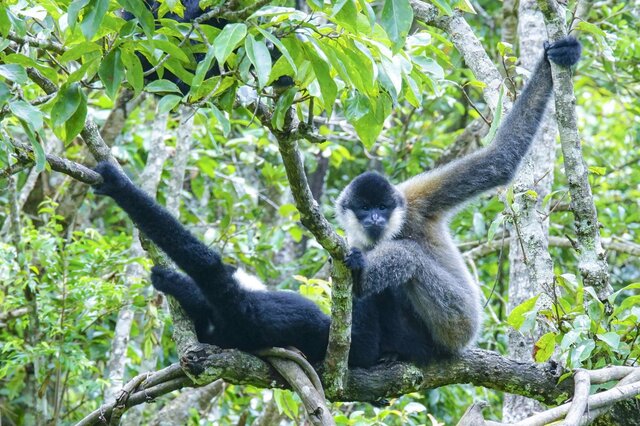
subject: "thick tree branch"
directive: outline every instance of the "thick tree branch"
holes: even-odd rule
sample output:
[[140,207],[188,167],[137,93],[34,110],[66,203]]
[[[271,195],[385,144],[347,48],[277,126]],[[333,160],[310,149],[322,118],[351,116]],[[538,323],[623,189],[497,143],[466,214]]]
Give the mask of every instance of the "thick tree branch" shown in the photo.
[[337,393],[343,389],[348,366],[348,358],[351,336],[352,276],[343,261],[348,249],[345,240],[336,234],[332,226],[322,213],[310,189],[304,168],[303,159],[297,144],[297,139],[320,140],[311,132],[312,128],[297,120],[290,109],[284,130],[275,129],[271,122],[271,113],[264,104],[258,103],[255,108],[256,114],[264,126],[270,129],[278,141],[280,151],[296,206],[300,214],[302,223],[314,236],[334,260],[331,273],[333,285],[332,292],[332,318],[328,348],[325,360],[324,379],[328,388]]
[[[605,252],[600,239],[599,225],[591,188],[588,179],[588,169],[582,156],[581,141],[577,126],[575,107],[575,97],[573,89],[572,76],[570,69],[552,64],[556,110],[565,170],[571,197],[571,208],[574,215],[578,250],[577,249],[578,264],[585,286],[593,286],[601,300],[605,300],[612,292],[609,280],[609,275]],[[543,13],[550,41],[555,41],[566,36],[566,28],[564,20],[564,9],[554,0],[538,0],[539,6]]]
[[[458,357],[420,368],[411,364],[395,362],[377,365],[369,369],[350,369],[344,392],[336,394],[327,389],[327,398],[333,401],[363,401],[372,402],[413,392],[458,383],[469,383],[497,390],[525,395],[550,404],[568,398],[572,393],[572,384],[567,381],[557,384],[558,379],[564,372],[556,363],[547,363],[541,364],[516,361],[503,357],[496,353],[479,349],[470,349]],[[250,354],[235,350],[223,350],[213,346],[198,344],[190,348],[181,360],[182,365],[195,382],[202,384],[221,378],[230,383],[243,384],[251,384],[258,387],[286,387],[286,383],[276,374],[269,364]]]

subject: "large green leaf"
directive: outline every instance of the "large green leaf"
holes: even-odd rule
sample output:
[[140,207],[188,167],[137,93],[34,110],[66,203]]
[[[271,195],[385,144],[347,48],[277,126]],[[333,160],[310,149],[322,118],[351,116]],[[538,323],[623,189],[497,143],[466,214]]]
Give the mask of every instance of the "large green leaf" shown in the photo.
[[121,52],[119,48],[116,48],[109,52],[100,65],[98,70],[98,74],[105,87],[107,95],[111,98],[115,99],[116,94],[124,78],[124,67],[121,58]]
[[250,34],[245,40],[245,50],[249,59],[255,68],[258,80],[259,89],[263,87],[268,83],[272,67],[272,61],[270,53],[264,41],[262,40],[257,40]]
[[337,86],[331,75],[329,64],[324,60],[314,51],[309,48],[305,49],[317,79],[322,97],[323,103],[328,115],[330,116],[333,108],[333,105],[337,96]]
[[68,85],[63,85],[57,94],[50,114],[52,127],[55,134],[63,141],[67,142],[79,134],[84,127],[87,111],[86,97],[78,83]]
[[278,98],[271,121],[273,126],[278,130],[282,130],[285,122],[286,115],[293,102],[294,99],[297,92],[297,87],[292,87],[288,89]]
[[118,3],[126,10],[131,13],[137,18],[141,25],[148,39],[151,39],[153,35],[155,27],[154,22],[154,18],[152,14],[148,8],[143,0],[118,0]]
[[39,131],[43,126],[43,116],[42,112],[23,100],[17,100],[9,102],[9,107],[12,113],[19,118],[24,121],[36,131]]
[[394,53],[399,51],[403,47],[404,43],[413,21],[413,10],[408,0],[385,0],[381,16],[380,23],[386,32],[393,44],[393,49]]
[[16,64],[0,64],[0,76],[1,76],[18,84],[22,85],[26,83],[28,78],[25,70],[23,66]]
[[191,92],[195,93],[200,87],[205,78],[207,73],[211,67],[214,59],[215,53],[215,48],[212,46],[210,46],[206,54],[204,59],[197,64],[196,72],[191,84]]
[[247,28],[245,24],[241,23],[231,24],[226,25],[218,36],[214,41],[214,48],[215,56],[220,65],[224,64],[229,56],[233,51],[244,39],[247,33]]
[[145,90],[152,93],[156,93],[175,92],[180,93],[180,90],[176,84],[168,80],[163,79],[157,80],[150,83],[145,87]]
[[91,40],[98,30],[104,18],[109,6],[109,0],[90,0],[88,4],[84,9],[84,14],[82,22],[80,26],[83,34],[87,40]]
[[140,59],[138,57],[131,47],[132,46],[128,46],[122,49],[122,54],[121,58],[124,66],[126,78],[128,82],[134,90],[135,95],[139,94],[142,90],[144,86],[144,73]]

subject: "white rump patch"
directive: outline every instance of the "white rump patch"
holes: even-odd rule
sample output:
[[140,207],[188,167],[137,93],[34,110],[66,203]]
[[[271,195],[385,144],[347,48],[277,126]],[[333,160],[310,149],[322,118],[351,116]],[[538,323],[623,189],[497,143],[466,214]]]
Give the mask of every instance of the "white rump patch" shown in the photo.
[[248,291],[266,291],[267,289],[265,285],[255,276],[247,273],[247,272],[240,268],[239,268],[233,273],[233,278],[236,280],[240,287]]

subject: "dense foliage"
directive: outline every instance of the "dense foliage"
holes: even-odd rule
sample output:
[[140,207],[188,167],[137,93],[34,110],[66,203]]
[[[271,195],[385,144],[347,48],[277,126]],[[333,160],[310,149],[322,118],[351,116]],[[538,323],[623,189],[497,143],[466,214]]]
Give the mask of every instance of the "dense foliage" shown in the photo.
[[[0,233],[0,410],[3,424],[74,424],[104,402],[108,382],[105,374],[118,311],[127,304],[135,313],[127,353],[126,378],[176,362],[170,319],[163,299],[150,289],[148,280],[130,275],[127,264],[137,263],[147,270],[151,261],[130,255],[132,228],[124,214],[109,201],[94,198],[84,185],[48,168],[44,151],[84,164],[94,164],[79,135],[87,118],[107,127],[120,126],[110,150],[135,180],[159,143],[173,152],[190,142],[186,180],[179,195],[168,191],[174,157],[164,165],[157,199],[180,198],[180,220],[210,244],[222,250],[226,259],[255,273],[271,287],[303,292],[329,313],[331,285],[327,278],[327,255],[300,224],[273,134],[253,116],[258,101],[272,109],[271,131],[282,129],[292,106],[295,118],[315,125],[326,142],[302,144],[308,175],[325,214],[331,218],[336,194],[354,176],[367,169],[381,170],[396,182],[435,166],[473,120],[491,115],[482,97],[483,84],[475,79],[445,33],[414,21],[410,1],[307,1],[308,11],[295,10],[291,1],[275,1],[242,15],[254,2],[242,1],[224,16],[230,22],[222,29],[202,23],[195,26],[162,17],[164,13],[183,14],[181,2],[164,0],[157,25],[141,0],[25,0],[0,3]],[[638,10],[624,1],[594,6],[588,20],[578,25],[586,53],[575,75],[579,124],[603,236],[609,244],[608,256],[614,293],[606,305],[588,288],[583,288],[571,246],[551,247],[557,284],[550,309],[536,307],[535,296],[507,316],[504,247],[468,259],[488,301],[481,347],[504,352],[508,327],[528,334],[541,322],[548,330],[532,349],[538,362],[554,356],[570,367],[596,367],[608,364],[636,365],[640,354],[640,245],[640,154],[640,107]],[[451,424],[476,397],[490,402],[490,414],[499,419],[502,395],[466,384],[403,396],[382,408],[356,403],[333,404],[338,424]],[[298,397],[291,393],[228,385],[208,410],[191,410],[190,424],[227,424],[253,421],[273,397],[282,415],[297,424],[304,416]],[[484,46],[509,80],[520,80],[513,47],[501,40],[500,2],[432,1],[445,16],[460,8]],[[485,197],[471,203],[452,220],[451,229],[463,251],[499,239],[509,218],[510,194]],[[551,236],[570,238],[574,232],[567,188],[559,157],[553,193],[544,202],[553,207],[549,218]],[[193,114],[193,141],[184,141],[177,135]],[[125,97],[133,107],[119,120],[112,115]],[[167,398],[144,407],[144,419],[150,420]],[[292,77],[294,85],[278,85],[282,76]],[[29,149],[14,149],[14,140],[28,145]],[[129,21],[122,18],[122,8],[135,16]]]

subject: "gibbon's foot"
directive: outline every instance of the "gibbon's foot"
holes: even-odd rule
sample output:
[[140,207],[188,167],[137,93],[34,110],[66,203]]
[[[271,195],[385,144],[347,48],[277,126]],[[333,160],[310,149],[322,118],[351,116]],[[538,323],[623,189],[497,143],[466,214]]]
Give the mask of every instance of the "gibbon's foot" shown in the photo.
[[174,280],[171,278],[174,273],[172,269],[164,267],[158,266],[153,266],[151,270],[151,280],[153,287],[157,290],[162,292],[171,294],[170,290],[174,285]]
[[360,271],[365,268],[365,256],[360,249],[356,248],[352,248],[349,253],[345,259],[345,263],[350,270],[355,272]]
[[581,45],[575,37],[569,36],[552,43],[548,42],[548,41],[544,43],[545,52],[549,60],[561,66],[569,67],[577,63],[581,55],[582,47]]
[[93,186],[95,193],[101,195],[111,195],[121,190],[131,183],[128,177],[123,173],[114,165],[108,162],[104,161],[100,163],[93,169],[102,176],[103,182]]

